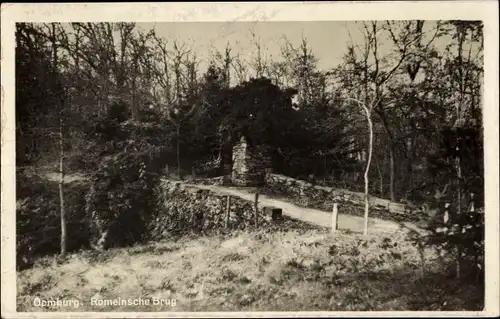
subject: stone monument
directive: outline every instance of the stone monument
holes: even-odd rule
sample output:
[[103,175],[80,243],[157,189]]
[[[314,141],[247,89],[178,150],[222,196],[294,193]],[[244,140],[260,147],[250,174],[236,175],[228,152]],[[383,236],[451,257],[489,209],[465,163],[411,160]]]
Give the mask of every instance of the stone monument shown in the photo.
[[269,149],[265,146],[261,145],[256,145],[245,135],[240,135],[233,146],[232,157],[232,165],[231,180],[234,185],[243,186],[259,186],[264,184],[266,173],[269,172],[272,166]]

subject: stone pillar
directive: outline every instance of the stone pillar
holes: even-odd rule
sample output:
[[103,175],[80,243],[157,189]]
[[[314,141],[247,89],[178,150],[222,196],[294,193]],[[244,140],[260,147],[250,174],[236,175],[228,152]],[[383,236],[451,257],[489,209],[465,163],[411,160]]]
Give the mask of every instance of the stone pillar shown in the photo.
[[241,186],[247,186],[247,179],[248,171],[247,156],[248,144],[245,138],[242,136],[239,140],[238,139],[233,147],[232,162],[232,180],[233,184]]
[[233,148],[232,182],[236,185],[243,186],[258,186],[264,184],[267,170],[271,165],[271,163],[267,148],[262,146],[257,146],[250,144],[246,138],[242,135]]

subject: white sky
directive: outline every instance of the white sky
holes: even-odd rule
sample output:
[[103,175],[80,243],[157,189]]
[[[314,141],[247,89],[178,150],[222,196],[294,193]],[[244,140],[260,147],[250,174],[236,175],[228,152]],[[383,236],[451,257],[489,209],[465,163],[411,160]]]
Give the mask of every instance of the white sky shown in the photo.
[[[308,45],[318,60],[318,69],[326,70],[336,66],[346,52],[348,44],[352,41],[359,44],[363,43],[362,32],[362,25],[354,21],[312,21],[310,22],[176,22],[154,23],[137,23],[137,27],[144,30],[155,28],[157,34],[171,43],[175,40],[181,44],[185,43],[197,56],[200,61],[199,69],[204,70],[211,57],[211,52],[218,51],[223,53],[228,42],[231,48],[231,55],[238,55],[248,62],[256,55],[257,50],[252,41],[252,31],[256,38],[260,38],[263,58],[269,60],[281,60],[281,47],[285,43],[284,36],[296,47],[300,45],[302,37],[306,38]],[[379,52],[382,56],[392,42],[379,39],[380,47]],[[424,30],[428,30],[428,36],[434,34],[430,31],[436,26],[435,21],[425,21]],[[433,43],[442,49],[448,40],[441,38]]]
[[281,55],[281,47],[285,42],[282,37],[285,37],[295,46],[299,46],[303,35],[307,40],[308,44],[318,59],[318,67],[323,70],[337,65],[345,51],[350,38],[347,30],[357,28],[353,22],[320,22],[210,22],[144,23],[138,23],[137,26],[145,30],[155,28],[157,34],[170,41],[176,40],[189,46],[202,61],[202,66],[210,57],[210,51],[216,50],[223,53],[228,42],[234,55],[239,55],[247,61],[256,54],[256,48],[252,43],[252,31],[260,39],[264,57],[270,60],[279,59]]

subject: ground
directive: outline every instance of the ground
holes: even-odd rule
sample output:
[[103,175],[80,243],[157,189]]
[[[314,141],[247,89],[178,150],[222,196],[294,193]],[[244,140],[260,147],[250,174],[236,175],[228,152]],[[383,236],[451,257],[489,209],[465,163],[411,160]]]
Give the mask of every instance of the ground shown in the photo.
[[[456,280],[443,261],[433,250],[422,251],[408,238],[416,232],[395,223],[371,218],[369,236],[362,236],[362,219],[357,216],[339,214],[339,230],[333,235],[330,230],[331,214],[294,205],[286,201],[261,195],[259,201],[264,205],[283,207],[284,215],[303,221],[279,229],[251,230],[224,235],[202,236],[111,250],[101,253],[85,251],[71,255],[64,261],[52,257],[40,258],[33,268],[18,272],[17,281],[18,311],[289,311],[438,310],[481,310],[484,296],[483,286],[480,281]],[[154,297],[169,301],[169,305],[117,306],[99,306],[90,304],[91,300],[140,298],[147,301]],[[43,309],[33,305],[33,297],[44,299],[78,299],[82,304],[78,307]],[[253,194],[248,190],[203,186],[214,191],[221,191],[252,200]],[[58,176],[48,174],[47,179],[57,180]],[[80,179],[85,177],[72,175],[65,178]],[[304,222],[315,224],[308,228]]]
[[[241,232],[226,236],[201,237],[112,250],[99,255],[84,252],[69,256],[65,262],[50,258],[41,259],[32,269],[19,272],[17,282],[18,311],[44,311],[32,305],[34,296],[44,299],[55,298],[78,298],[82,304],[78,309],[70,308],[45,309],[45,311],[302,311],[417,310],[478,310],[482,308],[483,292],[479,285],[465,284],[449,277],[438,257],[431,252],[424,252],[425,265],[422,269],[422,256],[402,231],[387,237],[381,234],[365,236],[342,231],[332,234],[327,230],[309,230],[284,232],[256,231]],[[144,300],[155,296],[171,302],[167,306],[91,306],[90,299],[140,298]]]

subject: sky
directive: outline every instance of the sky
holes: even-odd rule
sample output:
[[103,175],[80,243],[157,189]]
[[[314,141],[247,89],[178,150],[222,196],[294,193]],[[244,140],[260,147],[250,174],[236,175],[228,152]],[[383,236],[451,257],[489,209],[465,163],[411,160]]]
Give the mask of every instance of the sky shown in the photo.
[[[262,57],[264,61],[276,61],[282,58],[281,50],[288,40],[296,49],[300,46],[302,39],[306,39],[308,46],[317,59],[317,66],[319,70],[324,71],[334,68],[341,62],[342,58],[347,51],[348,45],[352,43],[360,45],[364,42],[362,21],[314,21],[266,22],[262,21],[250,22],[149,22],[145,23],[136,22],[136,28],[146,32],[154,28],[156,35],[165,39],[170,50],[174,40],[180,45],[184,44],[197,56],[199,71],[204,72],[215,52],[223,53],[229,44],[232,56],[238,56],[247,63],[257,56],[257,50],[254,40],[260,40]],[[387,37],[387,32],[380,32],[378,37],[379,55],[384,56],[394,49],[392,41],[381,37]],[[431,36],[436,25],[436,21],[426,21],[424,27],[427,36]],[[432,44],[443,47],[450,39],[438,38]],[[118,33],[116,33],[116,46],[119,41]],[[379,21],[380,25],[385,22]]]
[[[269,22],[259,21],[257,22],[174,22],[152,23],[137,23],[136,25],[139,29],[148,30],[155,29],[157,35],[166,39],[171,44],[175,40],[181,44],[185,43],[198,57],[200,70],[204,70],[211,59],[211,52],[223,52],[229,43],[231,50],[231,55],[236,56],[240,55],[245,61],[249,61],[256,56],[257,50],[253,43],[252,32],[261,42],[262,53],[264,60],[279,60],[281,56],[281,48],[285,42],[285,38],[292,43],[294,47],[299,47],[303,37],[318,60],[317,68],[324,71],[338,66],[350,43],[360,44],[364,42],[363,35],[363,27],[361,22],[351,21],[321,21]],[[379,38],[379,54],[382,56],[394,48],[391,40]],[[425,21],[424,28],[428,37],[432,36],[437,21]],[[443,48],[451,39],[437,38],[433,43],[438,49]]]
[[[145,30],[155,28],[156,34],[170,41],[176,40],[189,46],[202,61],[200,67],[210,59],[210,51],[224,52],[228,42],[234,55],[239,55],[247,61],[257,53],[256,48],[252,41],[252,32],[260,39],[264,58],[273,60],[281,56],[281,46],[285,43],[284,36],[295,46],[299,46],[302,38],[306,38],[309,46],[318,59],[318,68],[323,69],[328,69],[337,65],[345,52],[347,45],[350,40],[348,29],[354,30],[360,27],[352,22],[326,21],[315,21],[313,22],[210,22],[144,23],[137,23],[138,27]],[[357,36],[354,31],[353,37]]]

